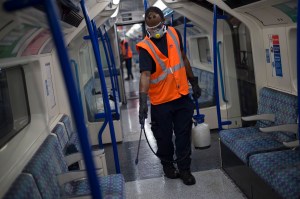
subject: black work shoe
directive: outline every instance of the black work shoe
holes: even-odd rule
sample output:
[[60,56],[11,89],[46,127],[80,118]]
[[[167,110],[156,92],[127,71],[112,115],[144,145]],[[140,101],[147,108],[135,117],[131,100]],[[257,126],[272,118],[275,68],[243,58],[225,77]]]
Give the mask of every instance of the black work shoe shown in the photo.
[[127,78],[123,79],[126,81],[130,80],[128,76]]
[[173,166],[172,165],[170,166],[163,166],[163,170],[165,174],[166,177],[171,179],[175,179],[180,177],[178,170]]
[[196,181],[194,177],[189,170],[183,170],[185,171],[180,171],[180,177],[185,185],[193,185],[197,182]]

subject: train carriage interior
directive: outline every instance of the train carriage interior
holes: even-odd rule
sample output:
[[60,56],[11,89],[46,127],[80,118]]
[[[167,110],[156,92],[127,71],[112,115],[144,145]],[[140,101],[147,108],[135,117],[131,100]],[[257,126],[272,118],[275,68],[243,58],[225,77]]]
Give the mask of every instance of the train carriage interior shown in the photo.
[[[299,105],[300,45],[299,32],[297,27],[299,19],[298,0],[45,0],[0,0],[0,198],[11,199],[73,198],[168,199],[198,198],[209,199],[264,199],[300,199]],[[190,173],[195,177],[195,184],[188,186],[184,181],[176,154],[173,162],[180,175],[173,179],[168,178],[157,155],[158,141],[153,132],[155,123],[151,108],[155,107],[154,98],[148,97],[148,114],[144,125],[140,124],[141,89],[143,76],[140,45],[149,41],[150,34],[145,15],[148,7],[156,7],[161,10],[165,20],[163,24],[168,28],[164,33],[169,42],[186,55],[202,95],[194,101],[192,81],[187,89],[194,106],[193,125],[190,131],[191,155]],[[163,88],[174,74],[169,60],[177,58],[182,60],[182,54],[161,58],[159,48],[148,47],[156,68],[149,76],[151,90],[158,72],[167,62],[171,72],[163,71],[167,77],[158,88]],[[170,40],[173,29],[168,27],[174,27],[179,39]],[[176,153],[177,143],[174,129],[172,136]],[[130,52],[130,59],[123,54]]]

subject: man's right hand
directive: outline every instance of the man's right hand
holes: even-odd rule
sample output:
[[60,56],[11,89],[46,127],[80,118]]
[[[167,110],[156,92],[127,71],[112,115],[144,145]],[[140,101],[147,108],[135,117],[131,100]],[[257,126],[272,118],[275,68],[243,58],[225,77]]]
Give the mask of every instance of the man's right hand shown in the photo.
[[145,120],[147,117],[148,108],[147,101],[147,94],[142,92],[139,95],[139,105],[140,103],[139,112],[139,121],[142,126],[143,127],[144,127],[145,121]]

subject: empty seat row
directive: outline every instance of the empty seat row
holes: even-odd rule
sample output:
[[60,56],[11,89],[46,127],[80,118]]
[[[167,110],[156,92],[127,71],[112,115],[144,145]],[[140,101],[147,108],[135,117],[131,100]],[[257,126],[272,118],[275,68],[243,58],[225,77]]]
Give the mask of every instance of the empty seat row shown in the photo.
[[[6,194],[4,198],[63,198],[83,196],[87,196],[90,194],[90,190],[85,171],[69,171],[67,163],[61,147],[56,136],[52,134],[47,137],[38,150],[25,167]],[[99,180],[103,198],[125,198],[124,188],[125,184],[123,176],[119,173],[114,175],[104,176],[99,176]]]
[[[73,129],[70,117],[68,115],[64,114],[61,118],[58,123],[53,129],[51,132],[56,135],[65,155],[69,155],[73,154],[73,155],[79,152],[80,154],[81,150],[77,132],[74,131],[74,127]],[[97,168],[102,168],[103,170],[102,176],[103,175],[107,175],[107,171],[106,160],[105,156],[104,149],[92,149],[94,160]],[[69,169],[77,169],[79,165],[75,163],[75,166],[74,164],[69,167]],[[81,170],[85,168],[83,162],[79,162]],[[77,160],[73,158],[73,162]],[[78,155],[76,156],[80,156],[82,155]]]
[[256,125],[251,127],[224,130],[220,131],[220,138],[223,144],[224,144],[234,152],[244,163],[248,164],[249,155],[276,150],[289,149],[283,144],[297,140],[295,132],[283,131],[272,131],[265,133],[262,132],[265,128],[267,132],[268,127],[289,124],[297,124],[297,97],[295,96],[278,91],[268,88],[262,88],[260,91],[259,98],[257,116],[244,117],[244,121],[257,120]]
[[[220,139],[223,156],[222,154],[223,168],[228,174],[232,176],[249,198],[259,198],[263,195],[256,196],[256,192],[262,194],[263,190],[255,190],[260,188],[253,179],[259,178],[263,182],[274,192],[281,198],[300,198],[300,174],[299,170],[300,162],[300,155],[299,150],[291,150],[291,148],[296,148],[300,145],[296,135],[298,131],[297,119],[298,115],[297,96],[295,96],[268,88],[262,88],[259,94],[259,98],[257,115],[241,118],[246,121],[257,121],[255,125],[250,127],[224,130],[220,131]],[[236,173],[246,170],[248,174],[241,174],[237,178]],[[231,162],[228,159],[229,156],[235,160]],[[229,155],[231,153],[234,155]]]

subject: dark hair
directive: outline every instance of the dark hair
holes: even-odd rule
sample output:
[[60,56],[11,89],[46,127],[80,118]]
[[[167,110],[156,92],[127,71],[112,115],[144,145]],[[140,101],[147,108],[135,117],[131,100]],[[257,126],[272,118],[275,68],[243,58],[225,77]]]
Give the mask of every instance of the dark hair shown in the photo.
[[145,20],[147,18],[150,12],[153,12],[159,14],[159,17],[160,15],[161,19],[164,19],[164,15],[162,11],[157,7],[152,7],[154,6],[150,7],[146,10],[145,15]]

